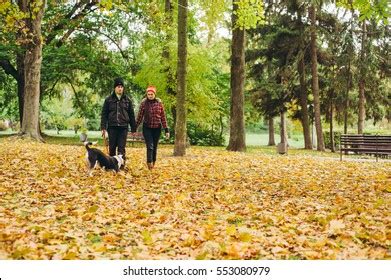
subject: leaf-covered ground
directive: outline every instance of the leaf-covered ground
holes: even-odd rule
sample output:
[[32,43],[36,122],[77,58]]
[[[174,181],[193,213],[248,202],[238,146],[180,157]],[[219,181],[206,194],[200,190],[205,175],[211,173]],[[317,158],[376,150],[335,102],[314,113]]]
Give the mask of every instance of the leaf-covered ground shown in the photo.
[[172,147],[160,148],[158,165],[152,174],[146,170],[144,148],[127,148],[129,172],[116,174],[99,170],[91,177],[86,174],[84,159],[86,149],[82,146],[66,146],[31,143],[25,141],[0,139],[0,259],[260,259],[389,259],[391,255],[390,201],[391,193],[391,162],[359,162],[295,155],[283,156],[255,153],[245,154],[205,148],[190,148],[184,158],[171,157]]

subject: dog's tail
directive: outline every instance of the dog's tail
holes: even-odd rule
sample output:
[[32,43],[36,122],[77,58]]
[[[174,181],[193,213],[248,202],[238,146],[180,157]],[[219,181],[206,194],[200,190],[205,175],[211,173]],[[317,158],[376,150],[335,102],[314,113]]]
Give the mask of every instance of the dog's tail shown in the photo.
[[93,142],[88,141],[84,142],[84,144],[88,152],[90,149],[89,145],[90,147],[90,145],[94,145],[98,142]]

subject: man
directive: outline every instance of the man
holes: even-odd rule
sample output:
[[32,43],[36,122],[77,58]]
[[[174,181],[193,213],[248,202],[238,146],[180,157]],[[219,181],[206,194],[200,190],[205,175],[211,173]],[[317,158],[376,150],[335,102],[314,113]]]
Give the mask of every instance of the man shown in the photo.
[[102,137],[108,132],[109,142],[109,155],[112,156],[123,154],[124,164],[122,167],[124,167],[126,158],[125,153],[126,142],[128,130],[128,125],[130,124],[132,133],[136,131],[136,125],[133,106],[132,102],[128,96],[124,92],[124,83],[122,78],[116,78],[114,81],[114,90],[112,94],[105,99],[102,110],[101,119],[101,123]]

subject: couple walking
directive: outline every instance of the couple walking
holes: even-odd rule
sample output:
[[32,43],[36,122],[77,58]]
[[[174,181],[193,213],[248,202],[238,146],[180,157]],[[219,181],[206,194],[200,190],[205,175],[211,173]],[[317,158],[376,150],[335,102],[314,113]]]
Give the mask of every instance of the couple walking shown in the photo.
[[109,144],[109,155],[114,156],[121,153],[126,163],[126,153],[125,149],[129,123],[131,128],[131,132],[135,133],[142,122],[143,135],[146,144],[147,156],[147,165],[149,170],[152,170],[156,162],[158,142],[160,137],[162,127],[164,127],[166,139],[170,137],[163,105],[160,99],[156,97],[156,87],[152,86],[148,86],[146,90],[146,97],[142,100],[136,121],[133,106],[131,99],[124,93],[124,83],[122,78],[116,78],[114,81],[114,90],[112,94],[105,99],[102,110],[101,119],[101,128],[103,137],[108,132]]

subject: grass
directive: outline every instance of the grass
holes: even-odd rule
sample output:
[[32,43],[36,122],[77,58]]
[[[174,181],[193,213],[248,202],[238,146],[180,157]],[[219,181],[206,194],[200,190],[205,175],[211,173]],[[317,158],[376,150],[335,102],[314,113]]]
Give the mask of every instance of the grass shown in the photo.
[[[46,143],[50,144],[69,145],[80,145],[81,143],[79,133],[75,135],[74,131],[61,131],[58,135],[56,130],[45,130],[43,133],[43,137]],[[98,144],[102,144],[103,142],[101,135],[99,131],[88,132],[88,139],[91,141],[98,141]],[[12,136],[17,134],[17,132],[9,130],[5,130],[7,131],[1,131],[0,134],[0,138],[4,138]]]
[[[59,144],[79,144],[80,140],[79,136],[80,132],[76,134],[71,130],[62,130],[58,134],[56,130],[44,130],[44,138],[48,143]],[[246,146],[267,146],[268,142],[268,134],[254,133],[246,133]],[[303,135],[294,135],[288,139],[290,147],[297,148],[302,148],[304,145]],[[92,141],[102,140],[101,133],[100,131],[89,131],[87,134],[89,139]],[[9,130],[0,132],[0,137],[4,137],[17,133],[14,131]],[[279,142],[279,135],[275,134],[275,138],[277,143]],[[226,143],[228,143],[228,137],[227,135]]]
[[[276,146],[267,146],[268,142],[268,133],[246,133],[246,153],[257,154],[276,155]],[[289,146],[288,155],[298,155],[320,157],[332,157],[336,158],[339,157],[339,152],[333,153],[329,151],[323,152],[319,152],[315,150],[304,150],[304,140],[302,135],[292,135],[292,137],[288,139]],[[58,134],[56,130],[44,130],[44,139],[47,144],[68,145],[82,145],[80,138],[80,133],[76,134],[71,130],[66,130],[62,131]],[[97,146],[104,146],[100,131],[88,131],[88,139],[93,142],[98,141]],[[196,150],[201,149],[212,150],[225,150],[227,147],[192,146],[191,148]],[[5,131],[0,131],[0,139],[9,137],[17,133],[14,131],[9,130]],[[135,143],[132,145],[128,144],[128,147],[144,147],[144,143]],[[363,158],[363,155],[348,155],[352,158]],[[277,144],[280,138],[279,135],[275,134],[275,140]],[[170,144],[165,144],[164,142],[160,144],[168,147],[173,146]],[[228,143],[228,137],[227,135],[226,143]],[[373,156],[368,158],[373,159]]]
[[[246,133],[246,145],[249,146],[267,146],[269,138],[269,135],[266,133]],[[292,135],[291,138],[288,138],[289,147],[300,148],[304,147],[304,139],[302,135]],[[276,144],[280,141],[280,135],[276,134],[274,135]],[[228,138],[227,141],[228,143]]]

